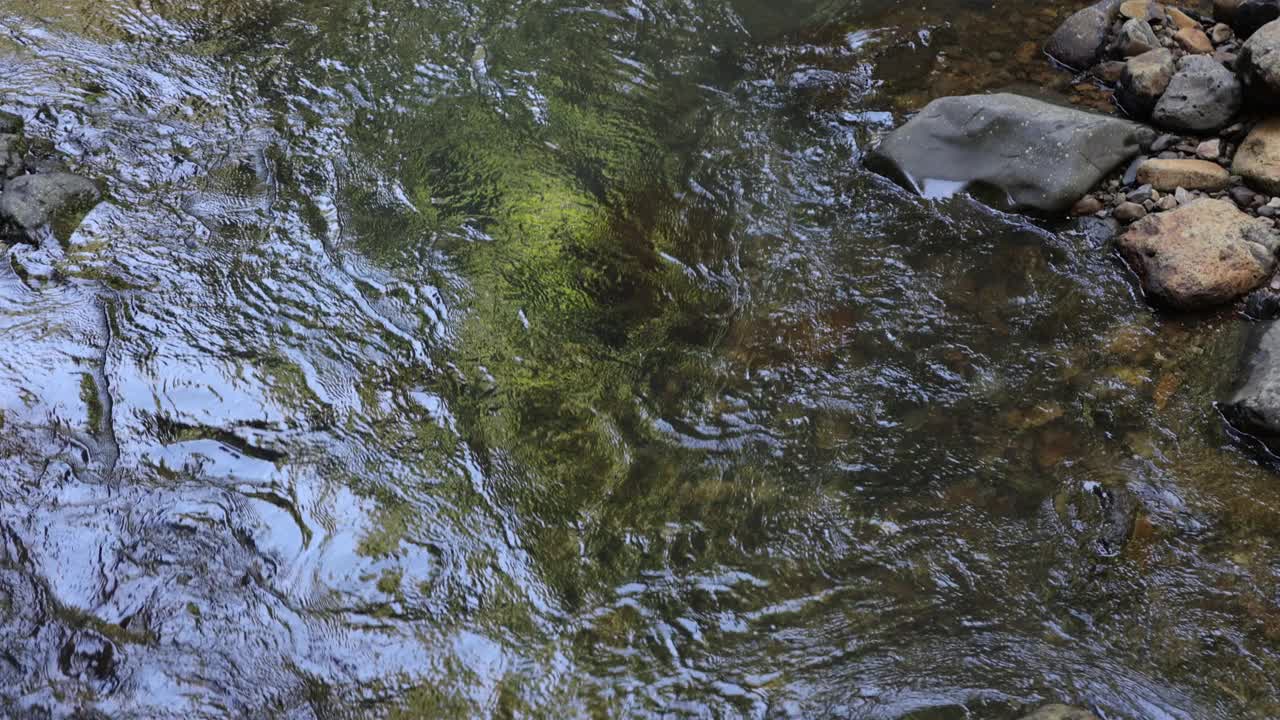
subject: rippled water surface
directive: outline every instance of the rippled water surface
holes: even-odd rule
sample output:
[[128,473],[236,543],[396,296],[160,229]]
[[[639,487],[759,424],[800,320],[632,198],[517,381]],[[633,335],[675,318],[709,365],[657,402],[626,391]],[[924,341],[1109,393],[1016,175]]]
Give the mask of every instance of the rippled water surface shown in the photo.
[[1246,326],[1234,313],[1181,319],[1151,313],[1108,251],[1083,234],[982,211],[963,199],[933,205],[864,172],[857,159],[873,138],[936,95],[1027,84],[1095,103],[1099,92],[1049,68],[1037,49],[1065,8],[1022,0],[792,0],[0,0],[0,102],[110,193],[74,235],[8,248],[0,270],[0,716],[22,718],[705,717],[1012,718],[1045,701],[1081,703],[1108,718],[1280,718],[1280,477],[1230,442],[1211,404],[1227,390]]

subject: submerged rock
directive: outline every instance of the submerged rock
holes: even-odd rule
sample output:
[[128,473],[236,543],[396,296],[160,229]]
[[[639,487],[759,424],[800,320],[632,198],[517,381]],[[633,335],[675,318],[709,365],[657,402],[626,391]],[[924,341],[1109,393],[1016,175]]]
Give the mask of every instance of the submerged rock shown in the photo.
[[1280,119],[1272,118],[1259,123],[1249,134],[1237,150],[1232,165],[1232,173],[1241,176],[1248,185],[1271,195],[1280,195]]
[[50,173],[46,174],[24,175],[8,180],[0,197],[0,214],[28,230],[43,226],[66,212],[85,208],[97,202],[102,196],[96,184],[82,177],[67,173]]
[[1120,252],[1139,277],[1148,296],[1157,303],[1183,310],[1207,309],[1236,299],[1264,283],[1276,267],[1275,251],[1280,247],[1280,237],[1269,221],[1250,217],[1225,200],[1203,199],[1169,212],[1151,215],[1135,223],[1117,242]]
[[1059,704],[1045,706],[1030,714],[1023,717],[1022,720],[1100,720],[1097,716],[1092,713],[1082,709]]
[[1174,74],[1176,68],[1173,54],[1170,50],[1161,48],[1131,58],[1125,63],[1117,91],[1117,99],[1124,110],[1132,116],[1143,118],[1148,117],[1167,88]]
[[1274,452],[1280,452],[1280,319],[1257,325],[1250,337],[1243,355],[1235,390],[1228,402],[1222,404],[1220,408],[1228,422],[1239,431],[1258,438]]
[[1149,142],[1153,133],[1141,125],[1108,116],[1086,112],[1012,94],[945,97],[931,102],[924,110],[886,138],[867,158],[869,168],[894,178],[927,197],[937,197],[967,190],[980,193],[994,191],[1000,196],[994,203],[1011,208],[1058,212],[1066,211],[1110,172],[1137,154],[1141,146]]
[[1237,64],[1244,86],[1252,93],[1272,100],[1280,98],[1280,21],[1269,23],[1260,29],[1245,43],[1241,49]]
[[1091,67],[1097,62],[1106,45],[1108,29],[1116,16],[1119,6],[1118,0],[1104,0],[1071,15],[1053,34],[1045,47],[1046,53],[1059,62],[1074,69],[1081,70]]
[[1137,181],[1143,184],[1150,184],[1154,189],[1164,192],[1176,191],[1179,187],[1189,190],[1202,190],[1213,192],[1226,188],[1230,181],[1229,173],[1216,163],[1204,160],[1192,159],[1153,159],[1145,161],[1138,169]]
[[24,162],[22,149],[23,141],[21,136],[14,134],[0,134],[0,177],[11,179],[24,171]]
[[1218,61],[1203,55],[1187,55],[1177,62],[1177,69],[1166,90],[1155,106],[1152,116],[1154,121],[1164,127],[1185,131],[1204,132],[1215,130],[1227,125],[1239,110],[1244,99],[1241,83],[1234,74]]

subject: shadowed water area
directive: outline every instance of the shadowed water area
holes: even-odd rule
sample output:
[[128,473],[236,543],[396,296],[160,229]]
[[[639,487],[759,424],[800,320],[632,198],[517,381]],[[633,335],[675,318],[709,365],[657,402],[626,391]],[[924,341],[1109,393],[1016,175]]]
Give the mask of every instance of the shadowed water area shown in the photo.
[[1280,718],[1280,476],[1229,439],[1212,404],[1227,391],[1247,326],[1234,312],[1181,318],[1152,313],[1112,254],[1085,235],[952,201],[921,201],[859,167],[874,138],[938,95],[1022,85],[1095,101],[1100,93],[1049,67],[1037,48],[1071,7],[1032,2],[829,0],[0,0],[0,100],[83,174],[103,181],[108,196],[73,234],[7,249],[0,271],[0,716],[22,718],[706,717],[1013,718],[1046,701],[1075,702],[1110,718]]

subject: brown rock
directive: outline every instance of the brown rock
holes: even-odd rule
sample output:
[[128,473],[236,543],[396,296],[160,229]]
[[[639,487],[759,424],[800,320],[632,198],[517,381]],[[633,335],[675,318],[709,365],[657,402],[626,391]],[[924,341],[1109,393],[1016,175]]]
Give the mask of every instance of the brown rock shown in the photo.
[[1122,108],[1132,116],[1141,118],[1149,115],[1169,85],[1176,69],[1172,51],[1162,48],[1129,59],[1125,64],[1117,90],[1117,98]]
[[1083,216],[1092,215],[1102,210],[1104,206],[1101,200],[1089,194],[1075,203],[1070,212],[1076,216]]
[[1213,44],[1207,35],[1197,27],[1191,27],[1178,30],[1174,36],[1175,41],[1186,51],[1193,54],[1210,54],[1214,52]]
[[1125,68],[1125,63],[1120,61],[1106,61],[1094,66],[1091,70],[1091,74],[1101,81],[1111,84],[1117,83],[1121,78]]
[[1204,309],[1223,304],[1243,295],[1264,283],[1276,266],[1275,250],[1280,246],[1280,238],[1271,222],[1249,217],[1226,200],[1202,199],[1170,212],[1151,215],[1135,223],[1117,240],[1121,254],[1138,275],[1147,294],[1154,302],[1183,310]]
[[1143,20],[1148,21],[1153,20],[1161,16],[1159,7],[1155,3],[1148,0],[1126,0],[1120,4],[1119,9],[1120,14],[1125,18]]
[[1242,177],[1247,184],[1270,195],[1280,195],[1280,118],[1272,118],[1261,122],[1252,130],[1238,148],[1232,166],[1232,172]]
[[1174,191],[1180,187],[1190,190],[1204,190],[1212,192],[1224,189],[1229,184],[1230,178],[1229,173],[1217,164],[1203,160],[1189,159],[1149,159],[1139,166],[1137,174],[1138,184],[1149,184],[1159,191]]
[[1192,28],[1199,29],[1200,25],[1197,21],[1178,9],[1173,7],[1167,7],[1166,14],[1172,24],[1180,30]]
[[1147,212],[1144,206],[1133,202],[1126,201],[1119,204],[1115,209],[1112,216],[1117,220],[1123,223],[1131,223],[1141,219],[1146,216]]

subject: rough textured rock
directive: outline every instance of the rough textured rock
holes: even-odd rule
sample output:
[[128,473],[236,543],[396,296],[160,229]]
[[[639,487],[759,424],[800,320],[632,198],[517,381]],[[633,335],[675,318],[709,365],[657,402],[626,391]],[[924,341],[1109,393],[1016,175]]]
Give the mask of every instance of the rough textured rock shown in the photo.
[[1126,63],[1119,61],[1105,61],[1095,65],[1091,72],[1093,75],[1104,82],[1113,84],[1119,82],[1122,76]]
[[1232,166],[1232,172],[1240,176],[1252,187],[1272,195],[1280,195],[1280,118],[1271,118],[1260,123],[1252,130],[1237,150]]
[[28,230],[43,226],[65,212],[90,205],[100,200],[100,192],[94,183],[84,178],[66,173],[52,173],[33,175],[24,175],[8,180],[0,197],[0,214]]
[[1082,709],[1059,704],[1045,706],[1028,715],[1024,716],[1021,720],[1100,720],[1097,716],[1092,713]]
[[[1272,320],[1255,327],[1246,345],[1238,373],[1235,390],[1228,401],[1220,405],[1223,415],[1237,430],[1256,437],[1267,445],[1273,453],[1280,453],[1280,320]],[[1269,309],[1265,314],[1274,315],[1274,309]]]
[[1164,192],[1171,192],[1180,187],[1189,190],[1202,190],[1213,192],[1226,188],[1230,181],[1229,172],[1216,163],[1197,159],[1152,159],[1143,163],[1138,170],[1137,179],[1139,183],[1151,185],[1154,189]]
[[1135,223],[1117,242],[1121,254],[1138,275],[1149,298],[1160,304],[1183,310],[1207,309],[1228,302],[1249,292],[1266,281],[1276,266],[1275,251],[1280,245],[1280,237],[1269,221],[1250,217],[1225,200],[1203,199],[1169,212],[1151,215]]
[[1078,11],[1069,17],[1053,34],[1045,47],[1046,53],[1059,62],[1069,67],[1080,70],[1091,67],[1097,62],[1105,47],[1108,28],[1116,16],[1119,5],[1118,0],[1102,0],[1096,4]]
[[1148,117],[1167,88],[1175,72],[1174,56],[1170,50],[1162,48],[1129,59],[1125,64],[1117,90],[1117,99],[1123,109],[1132,116],[1142,118]]
[[1012,94],[945,97],[931,102],[922,112],[891,134],[867,157],[868,166],[929,197],[968,190],[978,192],[994,190],[1008,199],[996,203],[1011,208],[1057,212],[1066,211],[1110,172],[1138,153],[1154,134],[1146,127],[1110,116],[1090,113]]
[[1210,35],[1212,41],[1216,44],[1222,44],[1227,42],[1235,36],[1229,25],[1222,23],[1217,23],[1212,29]]
[[1148,0],[1124,0],[1118,7],[1119,14],[1124,18],[1145,20],[1150,21],[1156,19],[1160,14],[1159,8],[1155,3]]
[[1142,54],[1160,47],[1160,42],[1150,24],[1144,20],[1130,19],[1124,23],[1116,41],[1116,48],[1123,57],[1130,57]]
[[1199,27],[1189,27],[1178,30],[1174,36],[1175,41],[1185,50],[1189,53],[1198,54],[1210,54],[1215,50],[1211,40]]
[[1174,129],[1195,132],[1213,131],[1227,125],[1239,110],[1243,99],[1241,84],[1234,73],[1212,58],[1201,55],[1187,55],[1178,61],[1176,71],[1163,95],[1157,103],[1152,114],[1153,120],[1160,125]]
[[1242,46],[1237,63],[1237,69],[1246,88],[1252,93],[1270,99],[1280,98],[1280,21],[1270,23],[1261,28]]
[[0,134],[11,134],[18,135],[23,131],[24,125],[24,121],[21,116],[11,113],[0,111]]
[[1280,0],[1242,0],[1235,8],[1232,18],[1228,23],[1240,38],[1248,38],[1259,29],[1268,23],[1280,17]]

